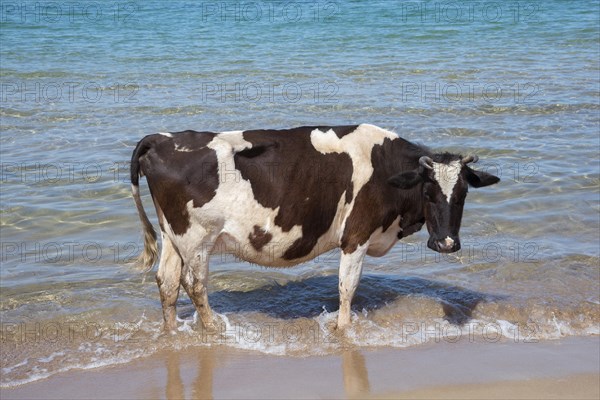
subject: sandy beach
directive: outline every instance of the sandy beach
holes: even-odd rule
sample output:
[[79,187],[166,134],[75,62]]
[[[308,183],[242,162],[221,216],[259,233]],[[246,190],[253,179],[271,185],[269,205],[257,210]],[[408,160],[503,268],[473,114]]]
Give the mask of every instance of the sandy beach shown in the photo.
[[600,395],[600,341],[598,337],[586,337],[536,343],[435,343],[420,347],[405,349],[382,348],[370,350],[349,349],[339,354],[320,357],[280,357],[229,349],[221,346],[213,348],[194,348],[173,352],[166,351],[122,365],[88,370],[74,370],[40,381],[9,389],[2,389],[2,399],[64,399],[219,398],[238,399],[295,398],[371,398],[380,399],[403,398],[457,398],[597,399]]

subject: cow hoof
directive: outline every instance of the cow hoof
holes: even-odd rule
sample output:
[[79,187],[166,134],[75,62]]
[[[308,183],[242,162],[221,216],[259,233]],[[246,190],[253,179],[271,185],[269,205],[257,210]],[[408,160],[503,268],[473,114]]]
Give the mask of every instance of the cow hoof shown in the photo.
[[203,324],[203,328],[208,331],[216,331],[216,325],[213,323],[209,323],[211,324]]
[[340,332],[344,332],[350,325],[350,323],[348,322],[338,322],[335,326],[334,330]]
[[203,328],[207,330],[208,331],[217,331],[217,329],[219,326],[219,325],[214,318],[211,318],[209,322],[202,321]]
[[162,337],[168,337],[177,335],[177,329],[175,328],[168,328],[164,327],[160,335]]

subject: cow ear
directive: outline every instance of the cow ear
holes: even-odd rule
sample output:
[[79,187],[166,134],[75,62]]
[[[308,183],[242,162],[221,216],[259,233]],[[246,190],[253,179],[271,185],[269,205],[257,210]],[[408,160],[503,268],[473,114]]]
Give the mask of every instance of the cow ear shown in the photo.
[[486,172],[474,170],[466,166],[466,179],[469,185],[476,188],[488,186],[499,182],[500,178]]
[[389,184],[400,189],[410,189],[417,185],[418,183],[422,182],[422,178],[420,174],[419,174],[417,170],[412,170],[414,171],[410,171],[397,174],[388,179]]

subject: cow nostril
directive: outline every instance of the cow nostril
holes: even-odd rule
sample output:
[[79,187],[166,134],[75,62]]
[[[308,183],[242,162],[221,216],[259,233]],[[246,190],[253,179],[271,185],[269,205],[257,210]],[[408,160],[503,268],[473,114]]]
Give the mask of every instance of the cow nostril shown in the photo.
[[454,246],[455,241],[448,237],[446,239],[437,241],[436,244],[438,248],[439,251],[447,251],[451,250]]
[[451,248],[454,244],[454,240],[452,238],[448,237],[447,236],[444,240],[445,247],[447,248]]
[[448,253],[456,251],[460,248],[460,243],[457,241],[449,237],[444,238],[446,239],[435,239],[431,238],[428,242],[428,247],[435,251],[442,253]]

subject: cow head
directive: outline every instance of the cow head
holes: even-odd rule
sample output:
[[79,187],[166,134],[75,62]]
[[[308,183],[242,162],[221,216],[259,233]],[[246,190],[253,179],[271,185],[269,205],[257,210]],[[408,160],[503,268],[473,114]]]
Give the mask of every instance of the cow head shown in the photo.
[[426,225],[429,233],[428,248],[441,253],[450,253],[460,250],[459,232],[465,199],[468,191],[468,185],[477,188],[487,186],[499,182],[500,178],[485,172],[471,169],[467,164],[478,161],[478,156],[470,156],[464,157],[443,153],[430,157],[424,156],[419,159],[419,167],[413,170],[397,174],[389,179],[390,184],[400,189],[407,190],[416,188],[420,193]]

